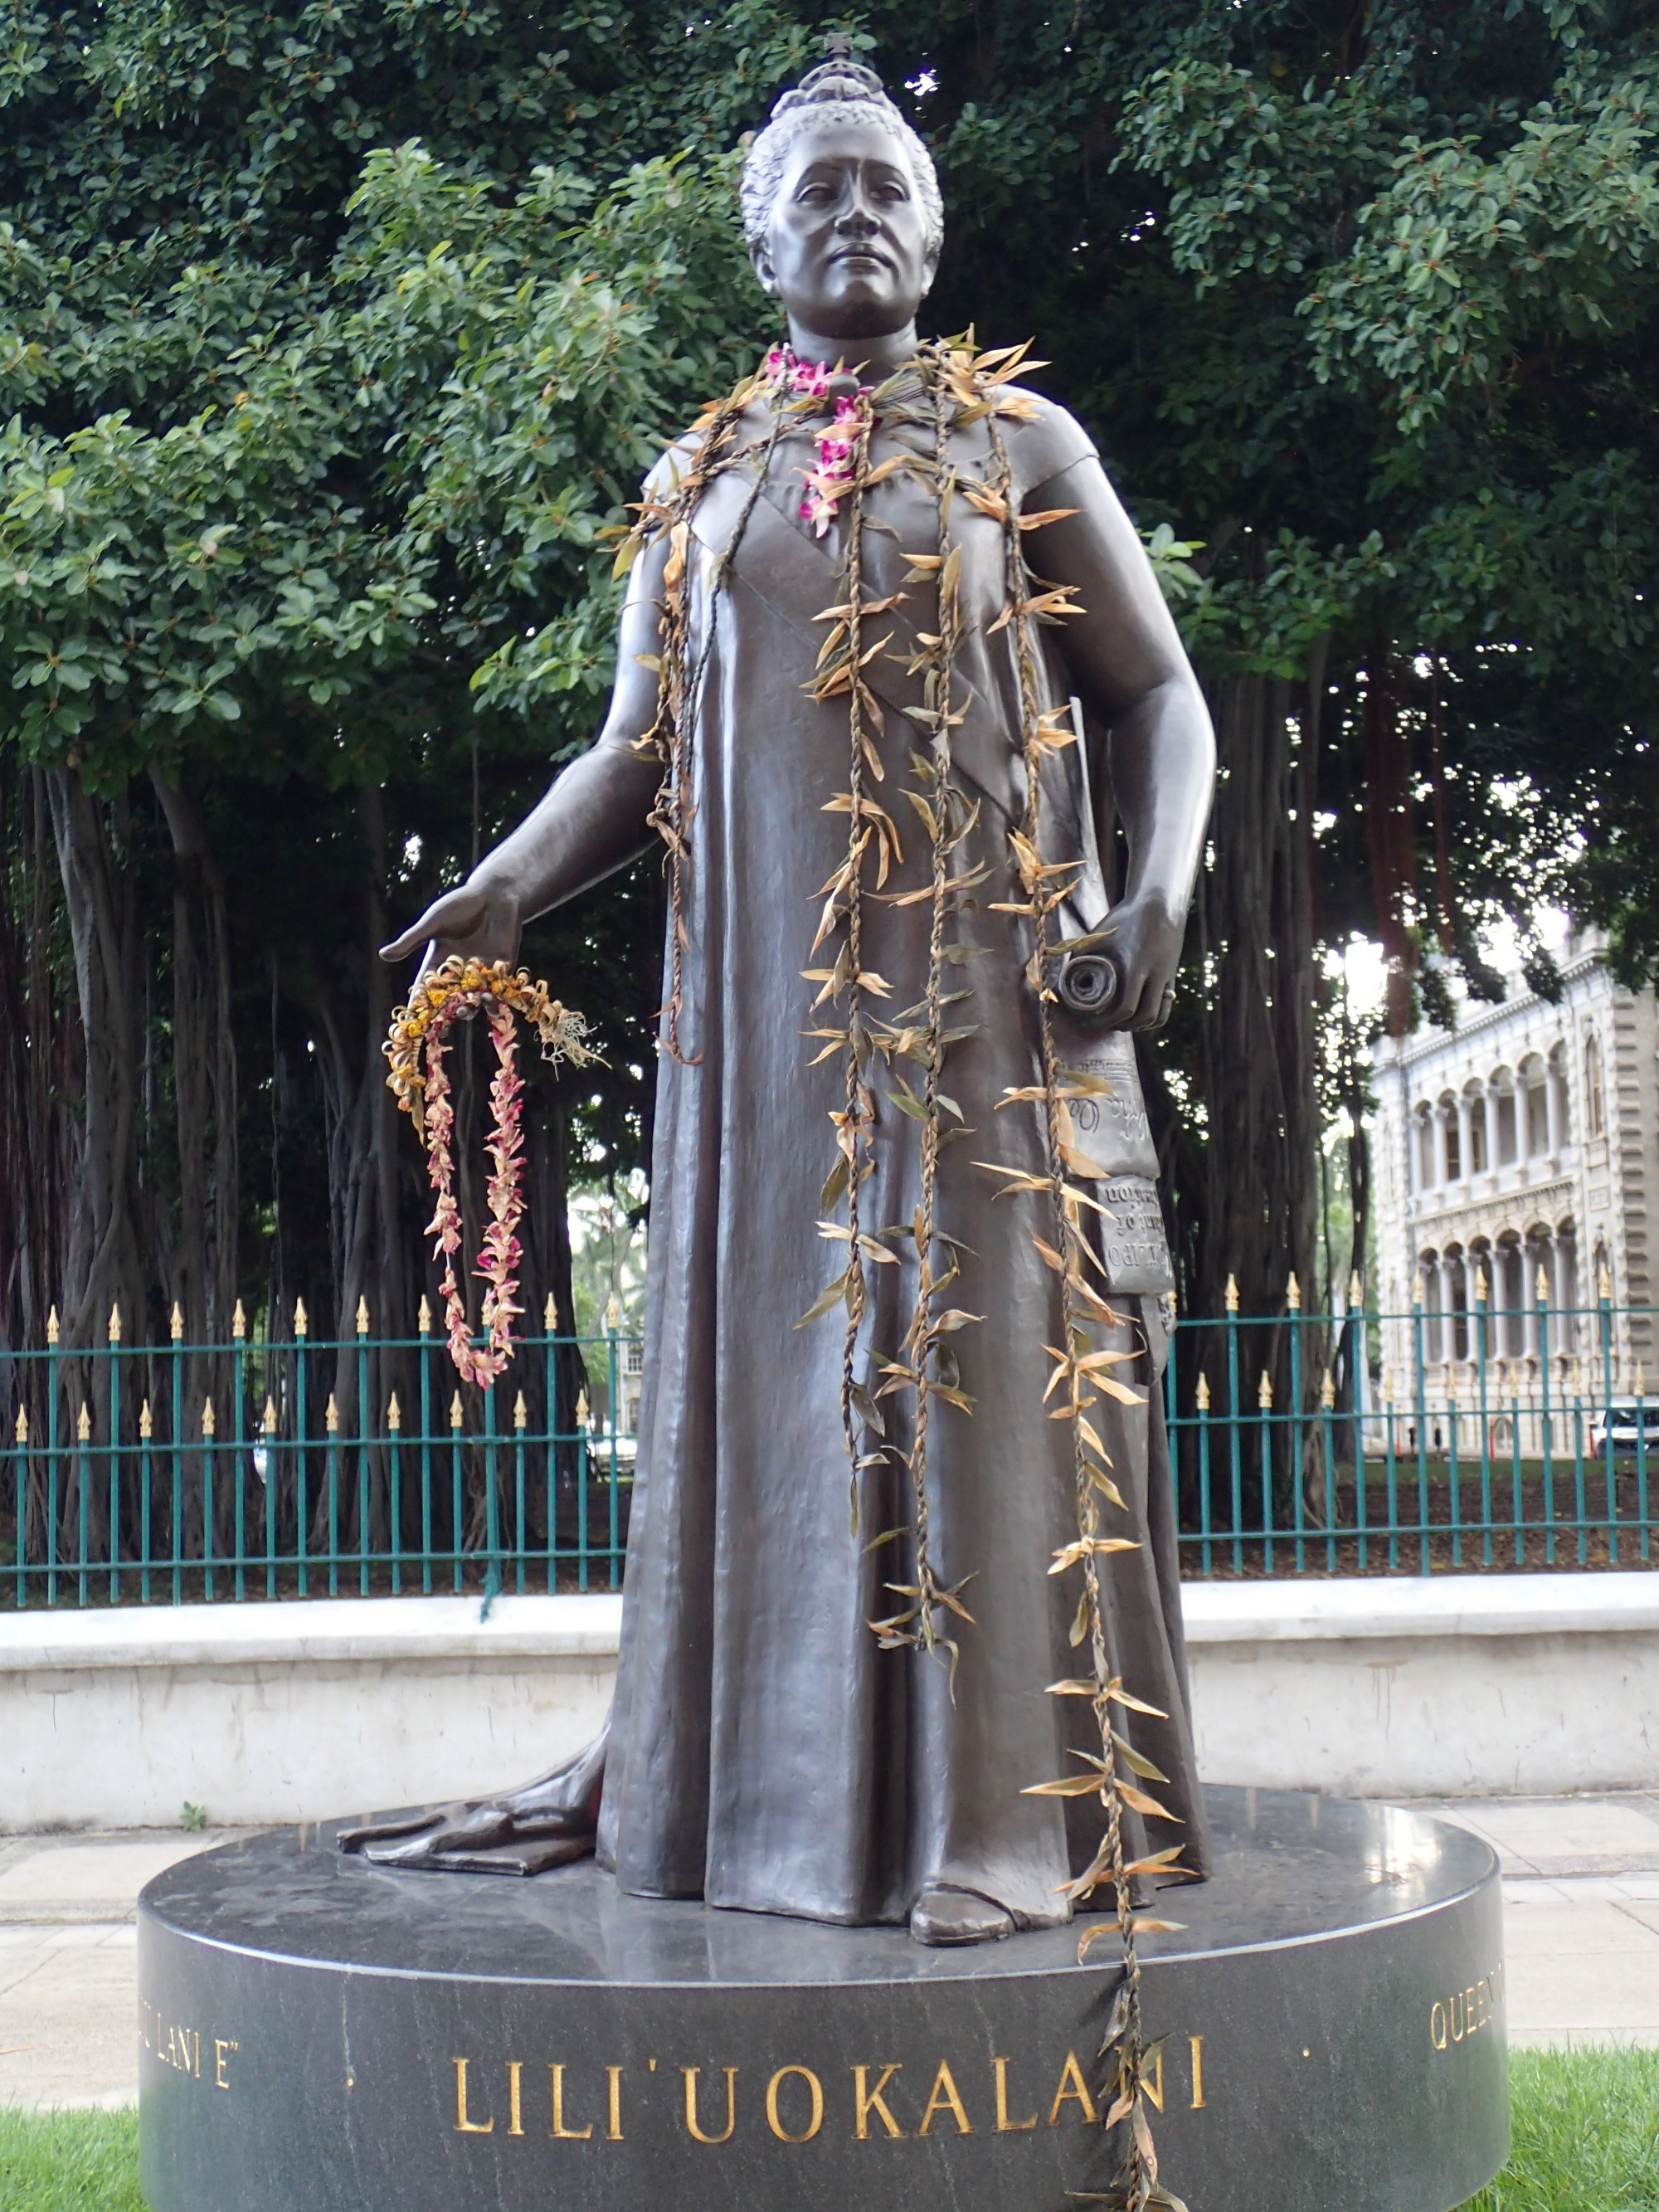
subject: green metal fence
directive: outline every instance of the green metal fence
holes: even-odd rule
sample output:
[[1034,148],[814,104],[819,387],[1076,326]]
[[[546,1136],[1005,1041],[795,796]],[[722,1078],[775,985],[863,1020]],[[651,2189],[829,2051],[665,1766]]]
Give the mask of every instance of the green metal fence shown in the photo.
[[310,1336],[302,1305],[286,1341],[236,1334],[229,1344],[188,1344],[175,1314],[173,1341],[160,1349],[124,1345],[118,1313],[102,1345],[71,1347],[51,1325],[46,1347],[0,1354],[0,1391],[9,1440],[0,1451],[0,1582],[18,1605],[89,1605],[435,1592],[617,1589],[621,1583],[635,1451],[625,1420],[641,1345],[621,1332],[582,1340],[549,1332],[522,1343],[507,1374],[490,1389],[459,1390],[441,1337],[374,1338],[361,1309],[356,1335],[342,1342]]
[[[228,1344],[125,1345],[116,1315],[102,1343],[0,1351],[0,1589],[16,1605],[78,1606],[405,1593],[616,1589],[621,1584],[631,1494],[641,1340],[620,1332],[579,1340],[549,1329],[523,1344],[506,1376],[489,1391],[459,1390],[441,1337],[374,1338],[362,1309],[356,1335],[341,1342],[310,1337],[301,1307],[285,1340],[237,1333]],[[1293,1290],[1280,1314],[1180,1319],[1164,1386],[1183,1572],[1194,1577],[1386,1573],[1647,1565],[1652,1555],[1649,1466],[1659,1446],[1659,1402],[1647,1395],[1659,1309],[1549,1304],[1436,1312],[1304,1314]]]
[[1658,1310],[1650,1307],[1552,1304],[1543,1279],[1528,1305],[1490,1307],[1480,1277],[1474,1302],[1443,1311],[1302,1313],[1292,1292],[1280,1314],[1181,1320],[1165,1382],[1184,1573],[1200,1577],[1646,1566],[1652,1558],[1650,1462],[1659,1450],[1659,1401],[1647,1395]]

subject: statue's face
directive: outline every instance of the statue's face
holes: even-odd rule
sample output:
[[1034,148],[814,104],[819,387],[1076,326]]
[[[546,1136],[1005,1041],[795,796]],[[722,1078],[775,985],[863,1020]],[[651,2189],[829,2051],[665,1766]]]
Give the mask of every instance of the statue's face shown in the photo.
[[895,135],[878,122],[828,122],[798,131],[777,191],[765,240],[753,251],[754,265],[763,288],[780,299],[792,319],[808,330],[838,341],[883,337],[902,331],[911,321],[933,279],[937,256],[927,250],[925,208],[905,149]]

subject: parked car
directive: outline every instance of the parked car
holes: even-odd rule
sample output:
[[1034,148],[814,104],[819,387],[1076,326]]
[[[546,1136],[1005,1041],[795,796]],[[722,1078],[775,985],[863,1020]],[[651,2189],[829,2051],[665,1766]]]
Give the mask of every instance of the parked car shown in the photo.
[[1637,1458],[1644,1429],[1646,1456],[1659,1462],[1659,1400],[1626,1398],[1613,1399],[1610,1407],[1597,1407],[1589,1424],[1589,1449],[1597,1457],[1605,1456],[1607,1449],[1610,1426],[1612,1447],[1615,1458]]

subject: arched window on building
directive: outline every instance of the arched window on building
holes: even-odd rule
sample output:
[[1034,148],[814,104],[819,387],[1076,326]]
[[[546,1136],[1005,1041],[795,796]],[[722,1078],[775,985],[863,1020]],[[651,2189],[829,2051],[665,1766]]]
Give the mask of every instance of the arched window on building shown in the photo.
[[1520,1072],[1522,1089],[1517,1102],[1522,1157],[1530,1158],[1546,1153],[1548,1148],[1547,1075],[1543,1061],[1534,1054],[1524,1063]]
[[1507,1069],[1499,1069],[1493,1079],[1498,1096],[1498,1165],[1513,1164],[1520,1156],[1517,1133],[1516,1095],[1513,1080]]
[[1461,1179],[1463,1170],[1461,1152],[1459,1118],[1455,1100],[1450,1091],[1442,1094],[1437,1109],[1443,1122],[1447,1183],[1453,1183]]
[[1592,1140],[1606,1135],[1606,1112],[1602,1051],[1599,1036],[1593,1030],[1585,1036],[1583,1054],[1584,1072],[1585,1120],[1587,1134]]

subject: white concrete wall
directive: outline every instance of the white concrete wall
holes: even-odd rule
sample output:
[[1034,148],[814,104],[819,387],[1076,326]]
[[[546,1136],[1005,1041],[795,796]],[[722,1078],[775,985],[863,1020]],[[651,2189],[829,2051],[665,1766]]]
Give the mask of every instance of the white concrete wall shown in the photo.
[[1544,1794],[1659,1785],[1659,1573],[1611,1573],[1188,1584],[1184,1591],[1201,1773],[1212,1780],[1381,1796]]
[[[280,1822],[382,1809],[432,1796],[477,1795],[527,1778],[588,1739],[606,1711],[617,1649],[621,1600],[608,1596],[498,1597],[483,1621],[477,1599],[356,1600],[0,1616],[0,1830],[68,1825],[173,1826],[189,1800],[217,1824]],[[1188,1584],[1185,1594],[1201,1769],[1213,1781],[1389,1796],[1491,1795],[1659,1785],[1659,1575],[1636,1573]]]
[[203,1806],[215,1825],[283,1822],[397,1807],[432,1796],[477,1795],[529,1777],[591,1738],[608,1709],[622,1606],[619,1596],[496,1597],[483,1622],[479,1599],[338,1600],[0,1616],[0,1830],[64,1825],[175,1826],[186,1801]]

